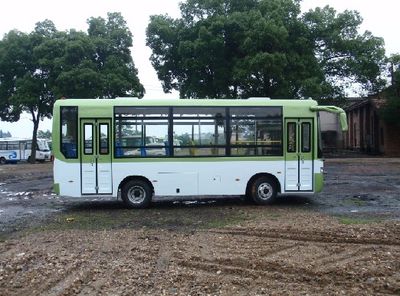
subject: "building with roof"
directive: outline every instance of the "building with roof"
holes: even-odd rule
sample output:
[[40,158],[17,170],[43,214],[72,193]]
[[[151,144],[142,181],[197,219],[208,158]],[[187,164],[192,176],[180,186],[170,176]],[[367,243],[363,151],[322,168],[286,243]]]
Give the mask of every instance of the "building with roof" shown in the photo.
[[380,115],[379,110],[385,105],[385,98],[370,97],[368,98],[354,98],[347,101],[349,102],[344,109],[347,115],[349,130],[344,136],[344,148],[364,152],[371,154],[381,154],[387,156],[400,156],[400,126],[398,126],[385,122]]

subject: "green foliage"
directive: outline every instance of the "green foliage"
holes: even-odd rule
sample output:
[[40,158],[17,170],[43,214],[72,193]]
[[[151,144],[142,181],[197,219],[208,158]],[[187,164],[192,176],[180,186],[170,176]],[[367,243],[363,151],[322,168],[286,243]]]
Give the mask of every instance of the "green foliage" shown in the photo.
[[93,83],[98,82],[102,85],[96,88],[100,90],[100,97],[109,98],[113,98],[117,96],[134,96],[143,97],[145,91],[143,85],[140,84],[138,77],[138,72],[134,65],[131,54],[130,47],[132,47],[132,35],[127,26],[125,21],[120,13],[109,13],[107,20],[100,18],[92,18],[88,20],[89,27],[88,32],[88,37],[91,41],[93,48],[93,53],[91,57],[95,67],[90,69],[89,73],[83,73],[90,77],[97,73],[101,75],[100,79],[89,79]]
[[391,83],[393,90],[394,94],[398,97],[400,97],[400,54],[395,54],[388,58],[390,76],[391,78]]
[[[67,32],[59,32],[51,21],[47,20],[37,23],[34,30],[28,34],[16,31],[10,31],[0,42],[0,119],[10,121],[18,121],[22,110],[31,114],[34,127],[33,134],[33,143],[35,143],[40,120],[46,117],[51,117],[53,105],[56,99],[62,97],[72,97],[85,98],[89,97],[106,98],[112,98],[118,96],[144,96],[144,89],[137,78],[137,72],[132,59],[130,49],[132,45],[132,35],[120,13],[109,13],[107,19],[99,18],[92,18],[88,20],[89,29],[87,33],[71,30]],[[36,145],[32,145],[34,154]]]
[[344,11],[343,13],[337,14],[333,8],[327,6],[323,8],[318,8],[305,14],[303,19],[310,32],[311,40],[313,41],[315,54],[319,64],[327,80],[333,82],[341,89],[352,83],[359,83],[370,93],[375,93],[382,89],[385,84],[384,80],[380,77],[385,65],[385,59],[384,42],[382,38],[374,37],[371,33],[367,31],[360,35],[358,29],[362,22],[361,16],[356,11]]
[[388,123],[396,125],[400,127],[400,119],[399,121],[400,115],[400,97],[395,95],[394,95],[392,91],[389,91],[393,94],[386,97],[386,105],[382,108],[381,113],[383,119]]
[[22,110],[21,106],[10,101],[11,96],[14,94],[17,79],[24,77],[27,71],[31,71],[31,50],[29,36],[26,34],[16,31],[10,31],[4,38],[0,44],[0,117],[2,120],[13,121],[18,121]]
[[131,55],[132,35],[120,13],[109,13],[107,20],[100,18],[92,18],[88,20],[89,29],[87,33],[71,30],[67,32],[58,32],[51,21],[47,20],[36,24],[34,31],[29,34],[16,31],[9,32],[0,42],[0,115],[3,120],[15,121],[19,119],[20,111],[34,112],[38,114],[40,119],[44,117],[51,117],[52,106],[56,98],[63,97],[88,97],[111,98],[118,96],[143,96],[144,90],[138,79],[136,70]]
[[357,12],[347,11],[337,14],[335,10],[329,7],[315,9],[301,15],[299,0],[188,0],[180,5],[182,18],[173,19],[166,15],[153,15],[147,29],[147,44],[152,50],[151,61],[163,85],[164,91],[178,90],[182,98],[233,98],[255,96],[268,96],[274,98],[299,98],[304,97],[325,98],[342,96],[348,84],[355,83],[361,84],[366,91],[371,92],[381,89],[383,85],[380,75],[384,59],[383,39],[372,36],[368,31],[361,35],[357,31],[362,20]]
[[59,38],[51,40],[37,49],[45,56],[49,58],[43,62],[54,61],[54,66],[53,70],[57,73],[54,90],[57,96],[87,98],[91,97],[108,98],[113,98],[117,96],[133,96],[144,97],[144,87],[139,83],[138,72],[133,63],[130,50],[132,46],[132,35],[120,13],[109,13],[107,20],[100,17],[88,19],[88,33],[73,31],[66,33],[60,33]]
[[396,54],[388,58],[389,69],[391,81],[391,86],[387,88],[384,92],[384,96],[386,99],[385,105],[380,111],[382,117],[387,123],[396,125],[400,127],[400,66],[400,54]]

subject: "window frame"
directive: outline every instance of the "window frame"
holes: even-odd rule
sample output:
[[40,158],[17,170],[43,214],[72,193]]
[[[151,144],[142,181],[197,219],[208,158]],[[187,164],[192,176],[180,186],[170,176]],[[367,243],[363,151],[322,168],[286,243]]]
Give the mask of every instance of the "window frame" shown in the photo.
[[[286,149],[287,153],[297,153],[297,123],[293,121],[287,123],[287,147]],[[290,135],[289,130],[289,125],[293,125],[294,127],[294,150],[290,149],[289,145],[290,143],[289,139]]]
[[[136,107],[130,106],[114,106],[113,120],[114,122],[114,132],[112,136],[114,145],[114,158],[123,159],[152,158],[164,158],[169,157],[170,153],[170,149],[171,145],[166,146],[154,145],[146,145],[146,141],[143,145],[117,146],[117,129],[121,122],[129,122],[129,120],[135,120],[139,121],[146,122],[146,120],[160,120],[166,121],[167,124],[160,124],[160,126],[167,126],[167,135],[169,139],[170,113],[170,108],[166,106],[148,106],[150,107],[143,106],[137,107],[146,111],[153,109],[163,109],[167,110],[166,116],[148,116],[150,117],[142,116],[117,116],[123,114],[130,114],[128,113],[116,113],[116,110],[126,108],[126,109],[131,108],[135,109]],[[137,155],[118,155],[119,151],[126,148],[131,149],[137,149],[141,152]],[[147,155],[146,149],[165,149],[165,155]],[[141,131],[140,137],[141,141],[143,137],[143,131]]]
[[[65,159],[78,159],[79,144],[78,141],[79,138],[78,131],[79,126],[78,121],[78,117],[79,107],[77,106],[60,106],[60,126],[59,130],[60,150],[61,154],[63,155]],[[66,110],[67,108],[74,109],[75,112],[74,117],[76,123],[75,126],[75,146],[76,150],[75,155],[74,157],[69,156],[64,153],[65,152],[63,148],[63,134],[62,130],[63,126],[63,114],[62,110],[65,108]]]
[[[109,123],[104,122],[100,122],[98,125],[98,149],[99,155],[108,155],[110,152],[110,130]],[[102,141],[101,128],[102,126],[106,126],[107,133],[106,142],[107,143],[106,152],[102,152],[101,139]]]
[[[268,120],[269,116],[264,116],[256,115],[251,117],[242,115],[232,117],[232,110],[243,108],[246,109],[253,109],[257,110],[264,109],[269,109],[274,108],[279,110],[280,130],[280,140],[281,142],[279,146],[278,152],[273,154],[249,155],[242,155],[244,154],[236,155],[229,155],[235,157],[279,157],[283,156],[283,143],[284,133],[283,126],[284,122],[283,111],[283,106],[232,106],[228,108],[230,112],[229,121],[230,131],[229,140],[229,146],[231,150],[238,148],[245,148],[252,149],[256,150],[260,148],[271,148],[271,145],[263,145],[257,144],[257,135],[255,135],[255,140],[256,138],[255,144],[249,145],[233,144],[230,140],[232,134],[232,126],[233,126],[232,122],[234,119],[241,120],[246,119],[253,120],[255,125],[255,121],[262,120]],[[276,147],[272,147],[273,149]]]
[[[194,157],[227,157],[227,134],[228,136],[227,127],[227,111],[228,107],[222,106],[173,106],[171,111],[171,115],[173,134],[175,125],[175,120],[211,120],[216,121],[216,116],[177,116],[175,110],[184,109],[190,110],[193,109],[193,112],[186,113],[191,115],[198,114],[205,114],[204,112],[198,113],[198,109],[214,111],[206,113],[212,115],[217,111],[223,111],[215,114],[222,113],[222,119],[223,121],[225,141],[221,144],[206,144],[190,145],[178,146],[173,144],[173,150],[171,154],[172,156],[177,158]],[[225,153],[216,155],[212,154],[206,155],[190,155],[191,153],[187,155],[175,155],[175,148],[186,149],[223,149]],[[204,123],[203,126],[207,126]],[[184,114],[183,112],[179,114]]]
[[[112,136],[114,148],[114,158],[127,158],[131,159],[144,158],[191,158],[214,157],[284,157],[284,125],[283,106],[168,106],[140,106],[139,108],[147,112],[152,109],[159,110],[165,108],[169,110],[167,116],[153,116],[149,117],[125,116],[123,117],[118,115],[127,113],[122,113],[123,109],[136,108],[132,106],[114,106],[113,115],[113,132]],[[268,120],[268,116],[255,116],[251,117],[245,116],[238,116],[232,117],[232,110],[241,108],[245,109],[276,108],[278,111],[280,134],[280,145],[276,147],[272,147],[273,151],[276,148],[276,152],[271,154],[251,155],[246,155],[242,154],[236,155],[232,155],[232,149],[237,148],[247,148],[252,149],[267,148],[271,148],[271,145],[262,145],[258,144],[252,145],[232,145],[231,140],[232,133],[231,129],[232,125],[232,119]],[[140,155],[134,156],[118,155],[118,150],[126,147],[121,147],[117,146],[117,132],[119,123],[126,119],[134,119],[167,120],[168,131],[167,135],[168,139],[168,146],[164,147],[168,152],[164,155],[148,155],[144,156]],[[173,137],[174,131],[174,120],[185,119],[191,119],[195,120],[204,119],[215,119],[215,117],[199,116],[175,116],[175,110],[182,109],[180,108],[197,111],[198,109],[223,110],[224,133],[225,139],[224,143],[213,145],[206,144],[191,146],[174,145]],[[219,149],[224,148],[225,153],[220,155],[175,155],[175,148],[212,148]],[[159,146],[147,146],[146,144],[145,148],[159,148]],[[142,146],[133,147],[128,148],[142,148]]]
[[[82,134],[83,140],[83,146],[84,144],[83,150],[83,154],[86,155],[94,155],[95,151],[94,143],[94,124],[92,123],[87,122],[83,124],[83,136]],[[90,128],[91,133],[91,137],[90,144],[91,142],[91,147],[87,147],[86,142],[86,131],[87,133],[86,127],[89,126]],[[91,149],[91,152],[87,152],[86,148],[87,149]]]
[[[301,122],[301,152],[304,153],[310,153],[312,150],[312,134],[311,123],[309,122]],[[308,126],[308,149],[305,149],[304,142],[304,135],[303,128],[304,126]]]

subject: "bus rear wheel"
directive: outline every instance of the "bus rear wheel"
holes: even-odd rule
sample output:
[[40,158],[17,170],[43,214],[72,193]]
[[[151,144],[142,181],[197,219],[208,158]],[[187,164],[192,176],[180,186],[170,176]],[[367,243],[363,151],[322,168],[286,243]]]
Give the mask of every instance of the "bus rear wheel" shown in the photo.
[[150,185],[146,181],[139,179],[133,179],[124,184],[121,190],[121,195],[124,202],[127,207],[132,208],[145,208],[149,206],[151,201],[152,195],[152,189]]
[[0,157],[0,164],[6,164],[6,159],[4,157]]
[[255,203],[261,205],[271,204],[272,203],[276,200],[277,196],[277,189],[278,187],[276,183],[272,178],[265,176],[261,176],[254,181],[251,187],[250,194]]

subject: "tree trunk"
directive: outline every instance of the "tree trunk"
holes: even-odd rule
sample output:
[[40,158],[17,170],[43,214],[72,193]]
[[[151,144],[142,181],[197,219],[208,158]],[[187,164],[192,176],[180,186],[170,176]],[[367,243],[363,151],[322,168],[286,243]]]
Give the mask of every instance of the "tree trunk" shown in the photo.
[[36,159],[36,155],[37,139],[37,133],[39,126],[39,114],[37,114],[37,118],[34,113],[35,112],[31,112],[33,121],[33,132],[32,139],[31,152],[30,157],[28,161],[32,164],[35,163]]

